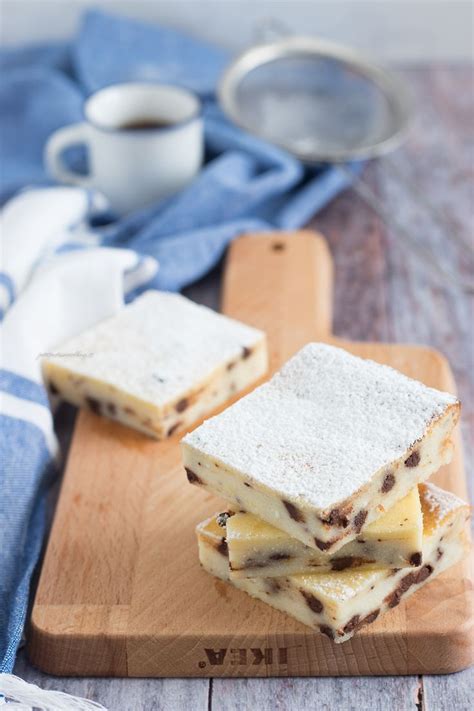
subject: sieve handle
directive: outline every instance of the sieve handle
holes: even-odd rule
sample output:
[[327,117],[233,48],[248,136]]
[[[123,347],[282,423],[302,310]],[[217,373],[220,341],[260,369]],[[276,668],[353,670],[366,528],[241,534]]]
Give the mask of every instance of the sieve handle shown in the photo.
[[252,34],[252,41],[251,46],[256,45],[265,44],[277,41],[293,35],[293,32],[286,23],[274,17],[269,16],[258,21],[255,25]]

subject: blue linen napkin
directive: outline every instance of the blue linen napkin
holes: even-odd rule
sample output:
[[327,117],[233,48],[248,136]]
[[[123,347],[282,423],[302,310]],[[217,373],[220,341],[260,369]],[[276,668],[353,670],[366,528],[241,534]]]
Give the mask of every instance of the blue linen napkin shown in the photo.
[[[43,166],[42,154],[46,139],[56,128],[82,120],[82,100],[91,92],[116,81],[151,80],[182,85],[198,93],[204,103],[207,164],[193,184],[181,194],[117,221],[104,216],[93,224],[98,245],[128,248],[158,261],[161,267],[146,285],[176,291],[203,275],[219,260],[229,242],[241,232],[298,228],[348,184],[347,176],[334,167],[307,168],[285,152],[241,131],[226,120],[215,102],[214,91],[218,77],[231,57],[225,52],[170,29],[156,27],[93,10],[86,14],[77,37],[69,43],[0,51],[1,84],[0,89],[0,202],[4,202],[25,186],[51,185]],[[45,526],[44,499],[51,475],[51,456],[42,429],[21,416],[21,406],[18,417],[1,414],[0,452],[3,462],[0,509],[0,672],[12,669],[25,618],[31,577],[40,552]],[[4,370],[0,372],[0,390],[28,406],[48,407],[44,389],[35,381]],[[69,157],[73,167],[84,170],[84,155],[74,150]],[[14,299],[10,275],[0,274],[0,283]]]

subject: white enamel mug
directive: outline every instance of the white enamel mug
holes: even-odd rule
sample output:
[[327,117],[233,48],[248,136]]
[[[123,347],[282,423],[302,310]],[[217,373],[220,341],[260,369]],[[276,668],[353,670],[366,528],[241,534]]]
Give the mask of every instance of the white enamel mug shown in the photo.
[[[48,140],[45,150],[45,161],[50,174],[60,182],[98,189],[107,197],[113,210],[122,215],[176,193],[192,181],[201,167],[203,158],[203,124],[200,101],[192,92],[178,87],[149,83],[125,83],[109,86],[91,95],[84,103],[85,122],[58,129]],[[89,157],[89,174],[85,175],[71,171],[64,164],[61,156],[67,147],[85,143]]]

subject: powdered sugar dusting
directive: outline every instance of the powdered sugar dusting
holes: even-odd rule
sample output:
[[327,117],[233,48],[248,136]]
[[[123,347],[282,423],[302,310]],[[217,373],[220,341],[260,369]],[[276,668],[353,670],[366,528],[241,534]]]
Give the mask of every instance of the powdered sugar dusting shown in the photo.
[[55,349],[61,356],[46,359],[84,376],[94,378],[127,391],[135,396],[160,405],[197,386],[217,368],[230,360],[241,358],[245,349],[253,347],[265,338],[262,332],[194,303],[180,295],[166,292],[148,291],[114,317],[100,323],[95,327]]
[[431,513],[435,515],[440,525],[449,514],[463,506],[468,506],[465,502],[452,493],[442,489],[431,483],[419,484],[423,505],[423,509],[427,509]]
[[389,367],[355,357],[341,349],[323,344],[312,343],[303,348],[270,382],[260,387],[218,416],[207,421],[185,438],[185,442],[220,460],[223,464],[241,471],[250,480],[265,485],[281,495],[316,508],[326,508],[349,497],[370,480],[376,471],[401,457],[413,443],[423,437],[430,423],[457,400],[452,395],[429,388]]

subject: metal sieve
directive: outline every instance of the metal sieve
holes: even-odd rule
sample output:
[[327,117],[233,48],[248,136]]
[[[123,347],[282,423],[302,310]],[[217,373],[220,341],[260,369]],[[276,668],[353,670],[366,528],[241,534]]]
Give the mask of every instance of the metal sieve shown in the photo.
[[243,128],[279,145],[307,163],[338,162],[375,157],[392,150],[403,140],[412,112],[409,97],[403,85],[390,73],[363,59],[357,52],[320,39],[292,37],[274,42],[255,46],[240,55],[226,70],[219,87],[219,98],[222,108],[232,120]]
[[[243,129],[279,146],[310,166],[327,163],[339,164],[339,169],[349,174],[356,190],[366,203],[403,237],[431,271],[449,278],[451,282],[472,291],[472,284],[461,281],[458,275],[439,259],[433,250],[419,241],[418,235],[408,228],[382,203],[369,185],[361,177],[355,177],[346,164],[351,161],[375,158],[393,150],[406,138],[413,112],[412,101],[404,85],[390,72],[378,66],[354,50],[322,39],[291,36],[256,45],[241,54],[229,65],[221,79],[218,90],[219,104],[229,118]],[[414,181],[407,187],[436,223],[447,226],[443,213],[428,202]],[[470,245],[449,226],[449,236],[456,238],[472,254]],[[390,166],[395,173],[397,167],[390,161]]]

